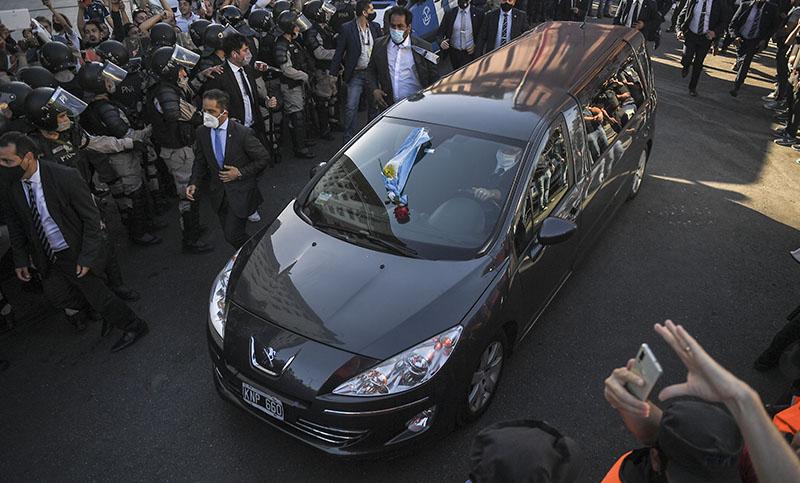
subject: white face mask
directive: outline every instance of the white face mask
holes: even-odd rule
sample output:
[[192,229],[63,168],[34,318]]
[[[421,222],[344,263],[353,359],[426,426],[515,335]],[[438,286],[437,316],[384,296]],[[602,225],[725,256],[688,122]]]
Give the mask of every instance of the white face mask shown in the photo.
[[[215,129],[219,127],[220,123],[219,118],[212,115],[204,111],[203,116],[203,125],[208,128]],[[222,116],[225,111],[219,115]]]
[[501,170],[505,171],[513,167],[516,163],[518,157],[518,153],[507,153],[502,150],[498,150],[496,156],[496,170]]
[[405,30],[391,29],[390,30],[390,36],[392,41],[397,44],[401,44],[404,40],[405,34]]

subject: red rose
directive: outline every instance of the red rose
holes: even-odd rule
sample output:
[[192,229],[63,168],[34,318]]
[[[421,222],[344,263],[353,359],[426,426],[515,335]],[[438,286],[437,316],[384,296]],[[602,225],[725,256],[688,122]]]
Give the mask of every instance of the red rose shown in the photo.
[[405,206],[396,206],[394,210],[394,214],[396,218],[399,223],[407,223],[410,219],[410,214],[409,209]]

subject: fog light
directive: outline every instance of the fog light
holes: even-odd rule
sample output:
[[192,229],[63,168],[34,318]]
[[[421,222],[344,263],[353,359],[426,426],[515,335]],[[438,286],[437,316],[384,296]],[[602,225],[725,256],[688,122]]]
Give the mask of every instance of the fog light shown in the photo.
[[408,421],[407,426],[408,431],[415,433],[420,433],[428,429],[433,423],[436,406],[433,406],[421,412]]

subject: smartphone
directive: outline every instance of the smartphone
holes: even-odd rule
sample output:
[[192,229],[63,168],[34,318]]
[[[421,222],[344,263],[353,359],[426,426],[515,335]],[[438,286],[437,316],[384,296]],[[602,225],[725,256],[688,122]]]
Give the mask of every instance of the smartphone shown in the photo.
[[631,384],[626,384],[626,389],[632,394],[642,401],[646,401],[655,385],[663,373],[662,369],[648,345],[644,342],[637,353],[632,371],[644,380],[644,386],[639,386]]

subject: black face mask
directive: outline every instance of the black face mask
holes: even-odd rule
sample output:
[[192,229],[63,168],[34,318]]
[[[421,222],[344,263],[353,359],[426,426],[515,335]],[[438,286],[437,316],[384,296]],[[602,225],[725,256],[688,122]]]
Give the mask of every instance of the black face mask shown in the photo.
[[368,21],[372,22],[373,21],[376,19],[377,13],[375,12],[371,12],[373,13],[369,13],[367,16]]
[[20,166],[16,166],[12,167],[0,167],[0,183],[6,186],[10,186],[12,183],[20,181],[25,172],[25,170]]
[[465,9],[469,6],[469,2],[467,1],[459,1],[458,4],[459,8],[464,9]]
[[507,12],[511,10],[513,7],[513,5],[509,3],[502,3],[501,2],[500,7],[503,12]]

